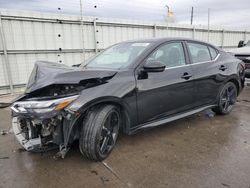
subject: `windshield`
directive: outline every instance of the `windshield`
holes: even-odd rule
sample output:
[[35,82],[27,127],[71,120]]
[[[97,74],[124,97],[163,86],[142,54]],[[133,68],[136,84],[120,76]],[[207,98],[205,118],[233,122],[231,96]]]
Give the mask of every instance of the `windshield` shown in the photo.
[[250,46],[250,39],[246,44],[246,46]]
[[121,43],[113,46],[105,50],[96,56],[92,58],[91,58],[81,65],[81,67],[94,68],[98,68],[119,69],[128,67],[144,50],[151,44],[146,42],[138,43],[129,42],[127,43]]

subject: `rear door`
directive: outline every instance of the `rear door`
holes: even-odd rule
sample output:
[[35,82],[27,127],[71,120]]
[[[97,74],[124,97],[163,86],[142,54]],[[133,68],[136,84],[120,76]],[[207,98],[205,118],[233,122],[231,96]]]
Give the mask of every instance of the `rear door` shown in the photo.
[[193,73],[191,68],[187,61],[186,53],[184,45],[180,40],[175,42],[169,42],[163,45],[162,45],[151,54],[148,57],[144,62],[151,61],[159,61],[167,66],[164,72],[151,72],[147,73],[147,77],[141,78],[137,74],[137,102],[139,123],[141,124],[149,122],[170,115],[182,112],[192,108],[193,102],[194,86],[193,77]]
[[192,65],[193,73],[194,71],[195,91],[196,89],[195,95],[195,99],[194,104],[196,107],[214,104],[220,88],[223,84],[223,82],[227,76],[228,66],[222,62],[218,60],[220,55],[218,51],[213,47],[203,43],[193,42],[187,42],[186,43]]

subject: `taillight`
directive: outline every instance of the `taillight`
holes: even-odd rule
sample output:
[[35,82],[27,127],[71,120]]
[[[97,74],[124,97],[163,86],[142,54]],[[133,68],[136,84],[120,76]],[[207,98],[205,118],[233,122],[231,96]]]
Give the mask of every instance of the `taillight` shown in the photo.
[[245,71],[245,69],[246,67],[244,62],[242,61],[241,60],[240,64]]

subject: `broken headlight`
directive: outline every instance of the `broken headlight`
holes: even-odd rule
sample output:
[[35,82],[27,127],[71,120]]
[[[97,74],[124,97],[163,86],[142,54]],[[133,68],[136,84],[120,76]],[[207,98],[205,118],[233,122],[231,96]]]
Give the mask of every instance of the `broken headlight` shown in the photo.
[[26,113],[30,112],[41,113],[46,113],[54,111],[58,111],[66,107],[78,97],[78,95],[76,95],[74,96],[68,97],[51,100],[37,101],[21,101],[14,103],[11,109],[17,113]]

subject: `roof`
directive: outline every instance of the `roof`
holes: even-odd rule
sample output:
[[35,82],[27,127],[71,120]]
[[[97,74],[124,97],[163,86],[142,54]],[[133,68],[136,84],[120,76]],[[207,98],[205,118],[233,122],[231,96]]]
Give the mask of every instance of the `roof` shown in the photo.
[[202,43],[208,44],[219,50],[219,48],[207,42],[203,41],[190,38],[180,37],[166,37],[164,38],[152,38],[144,39],[130,40],[121,42],[121,43],[126,42],[146,42],[160,44],[168,41],[177,40],[181,40],[192,41]]
[[167,37],[163,38],[156,38],[140,39],[133,40],[123,41],[126,42],[151,42],[156,43],[161,42],[159,43],[173,40],[182,40],[195,41],[204,43],[208,43],[207,42],[194,39],[190,38],[178,37]]

